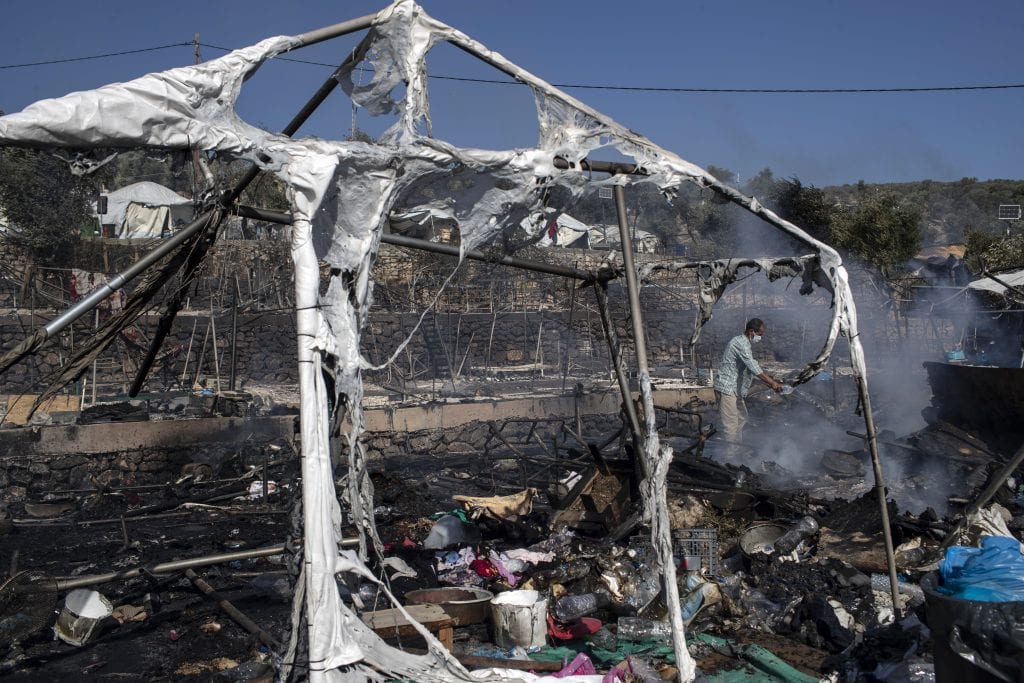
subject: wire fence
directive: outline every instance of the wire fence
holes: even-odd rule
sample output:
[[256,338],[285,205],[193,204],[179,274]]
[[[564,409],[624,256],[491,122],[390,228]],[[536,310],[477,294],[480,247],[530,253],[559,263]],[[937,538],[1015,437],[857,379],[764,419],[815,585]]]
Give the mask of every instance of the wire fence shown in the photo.
[[[366,372],[368,380],[412,392],[414,383],[429,380],[435,393],[459,380],[521,372],[558,377],[607,375],[611,358],[592,288],[564,278],[487,263],[466,262],[457,268],[454,259],[383,246],[374,265],[374,305],[363,341],[363,352],[374,364],[394,360],[382,370]],[[694,268],[676,272],[658,271],[640,289],[651,362],[655,365],[692,369],[693,377],[714,364],[721,345],[748,317],[765,316],[777,333],[769,359],[800,363],[815,355],[831,316],[830,297],[825,291],[801,297],[798,284],[783,280],[769,284],[763,274],[748,275],[727,288],[697,344],[691,345],[701,288]],[[267,334],[259,324],[245,326],[265,315],[290,317],[294,310],[293,276],[286,242],[239,240],[218,244],[186,296],[178,331],[161,350],[149,387],[191,389],[216,365],[226,367],[232,342],[226,338],[233,309],[243,317],[243,334]],[[6,349],[89,292],[82,281],[95,271],[30,267],[11,258],[0,261],[0,307],[8,310],[2,333]],[[909,345],[925,346],[940,354],[954,336],[951,319],[904,316],[892,302],[865,288],[858,295],[861,328],[872,341],[872,352],[895,355]],[[155,301],[150,315],[127,329],[80,380],[64,390],[86,402],[126,392],[152,339],[162,299]],[[36,391],[66,362],[107,316],[117,313],[127,294],[116,296],[62,332],[38,354],[0,379],[0,391]],[[91,264],[103,278],[128,263],[151,244],[118,245],[97,237]],[[615,279],[608,286],[610,313],[628,366],[634,359],[625,283]],[[560,249],[530,256],[578,267],[593,266],[602,255]],[[263,365],[262,380],[293,381],[286,367],[294,344],[281,344],[280,361]],[[390,316],[402,321],[387,332],[374,322]],[[321,279],[326,285],[331,275],[325,263]],[[242,373],[253,372],[252,365],[242,362]],[[167,292],[182,285],[171,281]],[[254,379],[243,373],[240,382]],[[847,350],[840,344],[837,357]]]

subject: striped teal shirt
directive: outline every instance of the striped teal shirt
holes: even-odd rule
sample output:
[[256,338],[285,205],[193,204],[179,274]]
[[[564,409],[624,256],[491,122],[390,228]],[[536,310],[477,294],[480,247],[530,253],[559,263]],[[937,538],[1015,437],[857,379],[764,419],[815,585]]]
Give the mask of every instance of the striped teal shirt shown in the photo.
[[762,369],[753,357],[751,343],[745,335],[738,335],[730,340],[724,352],[717,371],[714,384],[715,390],[725,394],[742,397],[746,395],[755,376],[762,373]]

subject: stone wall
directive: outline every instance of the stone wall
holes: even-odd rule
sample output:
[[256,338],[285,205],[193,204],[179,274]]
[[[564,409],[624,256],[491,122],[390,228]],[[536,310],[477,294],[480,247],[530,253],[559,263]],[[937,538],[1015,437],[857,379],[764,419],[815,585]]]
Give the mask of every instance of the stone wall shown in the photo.
[[295,416],[282,416],[247,420],[236,418],[221,418],[112,423],[66,426],[40,426],[0,430],[0,505],[63,490],[170,483],[178,479],[191,468],[200,468],[207,478],[236,475],[269,460],[291,457],[294,453],[291,443],[295,430]]
[[[36,498],[56,490],[72,490],[168,483],[180,478],[184,465],[194,462],[196,451],[183,449],[170,450],[149,448],[128,452],[56,456],[40,455],[18,458],[0,456],[0,503],[16,502],[27,498]],[[229,454],[226,448],[220,447],[207,452],[224,460]]]
[[[0,504],[36,499],[54,491],[170,483],[194,467],[204,467],[208,477],[228,476],[268,460],[293,457],[294,416],[246,420],[236,418],[36,427],[0,431]],[[536,450],[538,436],[553,452],[556,440],[561,446],[572,445],[578,448],[562,425],[577,429],[573,416],[548,416],[527,420],[470,421],[428,429],[367,431],[362,439],[373,468],[397,467],[407,457],[441,457],[453,454],[474,454],[497,457],[513,453],[504,442],[526,451]],[[617,429],[618,419],[613,416],[588,414],[580,417],[584,435],[595,440]]]

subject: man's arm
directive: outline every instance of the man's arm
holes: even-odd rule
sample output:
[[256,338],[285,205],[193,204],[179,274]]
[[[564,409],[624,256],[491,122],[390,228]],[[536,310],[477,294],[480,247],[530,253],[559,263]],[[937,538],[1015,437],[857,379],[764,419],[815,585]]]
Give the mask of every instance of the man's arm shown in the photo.
[[783,385],[775,380],[771,377],[766,372],[762,372],[754,377],[762,381],[768,385],[773,391],[778,392],[782,391]]

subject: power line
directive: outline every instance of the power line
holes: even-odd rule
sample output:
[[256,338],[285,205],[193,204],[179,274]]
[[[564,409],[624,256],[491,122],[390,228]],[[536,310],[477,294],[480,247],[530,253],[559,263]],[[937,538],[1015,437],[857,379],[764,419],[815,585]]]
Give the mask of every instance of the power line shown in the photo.
[[[906,87],[880,88],[703,88],[594,85],[551,83],[555,87],[565,89],[581,89],[615,91],[723,94],[841,94],[886,93],[949,92],[968,91],[1024,89],[1024,84],[1001,84],[954,86]],[[475,83],[505,85],[523,85],[519,81],[503,79],[487,79],[438,75],[429,75],[430,79]],[[276,57],[277,60],[286,61],[330,68],[337,68],[334,64],[284,57]],[[232,49],[203,43],[202,46],[226,52]]]
[[[666,87],[575,84],[569,83],[552,83],[557,88],[631,92],[713,94],[846,94],[956,92],[1024,89],[1024,84],[995,84],[979,85],[872,88],[722,88]],[[100,59],[195,45],[190,41],[145,48],[86,56],[16,64],[0,65],[0,70],[32,67]],[[431,74],[430,79],[472,83],[503,85],[523,85],[516,80],[474,78]],[[335,64],[277,56],[277,60],[336,69]],[[228,52],[233,49],[200,42],[203,47]]]
[[0,69],[10,69],[31,67],[64,63],[91,60],[112,57],[156,51],[171,48],[192,45],[192,42],[178,43],[146,48],[109,53],[89,56],[68,58],[18,64],[0,65]]

